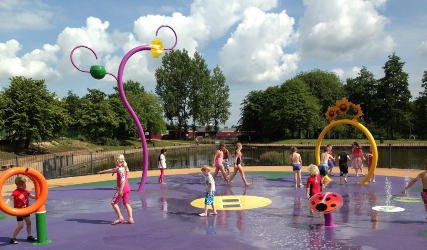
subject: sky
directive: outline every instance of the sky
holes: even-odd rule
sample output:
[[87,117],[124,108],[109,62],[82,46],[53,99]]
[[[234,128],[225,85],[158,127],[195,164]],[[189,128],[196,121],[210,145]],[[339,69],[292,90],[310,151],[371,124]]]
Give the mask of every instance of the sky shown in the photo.
[[[212,71],[218,65],[226,76],[226,84],[230,87],[231,115],[225,126],[238,125],[241,103],[251,90],[261,90],[280,84],[300,73],[317,69],[336,73],[344,83],[347,78],[355,78],[364,65],[378,80],[384,76],[383,67],[393,52],[405,63],[403,70],[409,74],[409,88],[414,99],[420,95],[422,75],[427,68],[427,0],[215,0],[129,0],[125,1],[105,0],[101,1],[13,0],[0,0],[0,88],[8,87],[11,77],[20,76],[36,79],[45,79],[48,91],[55,92],[60,99],[66,96],[69,90],[81,97],[88,93],[87,89],[99,89],[107,94],[114,93],[113,87],[117,84],[114,78],[107,75],[103,80],[96,80],[74,68],[70,60],[70,51],[78,45],[88,46],[98,54],[98,60],[88,49],[78,48],[73,55],[74,62],[83,70],[88,70],[93,65],[104,65],[107,71],[117,76],[119,65],[125,54],[135,47],[150,43],[155,37],[155,31],[161,25],[169,25],[176,31],[178,38],[176,49],[186,49],[191,57],[196,51],[200,52]],[[154,59],[149,52],[143,51],[133,55],[127,63],[124,72],[124,81],[131,80],[140,82],[147,91],[154,91],[156,83],[154,75],[156,69],[161,67],[161,59]],[[158,34],[166,48],[171,47],[176,39],[170,29],[161,29]]]

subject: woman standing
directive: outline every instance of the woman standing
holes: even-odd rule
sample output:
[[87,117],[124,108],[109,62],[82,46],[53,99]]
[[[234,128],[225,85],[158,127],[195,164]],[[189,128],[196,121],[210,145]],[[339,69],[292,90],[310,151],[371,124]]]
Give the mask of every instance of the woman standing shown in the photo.
[[362,159],[365,160],[365,158],[363,154],[361,146],[356,142],[353,143],[353,144],[351,165],[354,170],[355,168],[356,176],[357,177],[359,176],[358,172],[360,169],[362,176],[366,176],[365,175],[363,172],[363,163]]

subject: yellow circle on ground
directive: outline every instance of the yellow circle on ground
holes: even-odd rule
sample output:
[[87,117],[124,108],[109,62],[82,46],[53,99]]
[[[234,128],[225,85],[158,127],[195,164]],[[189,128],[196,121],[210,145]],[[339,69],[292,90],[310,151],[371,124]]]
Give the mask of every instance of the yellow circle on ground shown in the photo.
[[378,157],[377,145],[372,135],[368,129],[356,120],[354,118],[353,120],[347,119],[343,119],[341,120],[333,121],[327,126],[324,129],[319,136],[318,140],[317,141],[315,151],[315,156],[316,164],[319,165],[320,163],[320,147],[323,139],[327,132],[332,128],[338,125],[343,124],[347,124],[352,125],[357,128],[359,129],[367,136],[369,141],[372,148],[372,164],[370,170],[363,180],[362,180],[358,183],[362,184],[366,184],[374,173],[377,165]]
[[[239,195],[234,195],[232,196],[215,196],[214,201],[215,206],[217,210],[242,210],[258,208],[270,205],[273,202],[269,199],[264,197],[253,196]],[[201,198],[192,201],[191,204],[192,206],[203,209],[205,206],[204,202],[206,198]]]

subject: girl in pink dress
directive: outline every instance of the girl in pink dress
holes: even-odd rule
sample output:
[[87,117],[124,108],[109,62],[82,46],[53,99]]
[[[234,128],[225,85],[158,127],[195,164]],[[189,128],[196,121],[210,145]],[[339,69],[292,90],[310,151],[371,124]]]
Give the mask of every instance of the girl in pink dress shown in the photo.
[[353,145],[351,165],[354,170],[355,168],[356,173],[356,177],[358,177],[358,172],[360,169],[362,176],[366,176],[365,175],[363,172],[363,164],[362,157],[364,161],[365,159],[365,158],[363,154],[361,146],[356,142],[354,142]]
[[[117,219],[111,223],[115,225],[119,223],[128,224],[134,224],[132,213],[132,209],[130,205],[130,186],[128,180],[128,174],[129,170],[126,162],[122,154],[114,157],[116,167],[111,169],[100,171],[99,174],[110,173],[117,173],[117,190],[113,197],[111,201],[112,206],[117,215]],[[122,215],[118,204],[122,199],[122,202],[127,211],[129,219],[125,221]]]

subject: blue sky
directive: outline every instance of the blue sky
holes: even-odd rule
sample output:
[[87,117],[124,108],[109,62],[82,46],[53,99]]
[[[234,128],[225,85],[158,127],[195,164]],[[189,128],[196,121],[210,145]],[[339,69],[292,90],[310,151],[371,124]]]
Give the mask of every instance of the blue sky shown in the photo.
[[[102,1],[12,0],[0,0],[0,88],[9,85],[9,78],[20,75],[37,79],[45,79],[49,91],[54,92],[61,98],[70,90],[80,96],[86,95],[88,88],[100,89],[106,93],[112,93],[116,83],[110,76],[98,81],[74,69],[69,58],[70,51],[77,45],[87,45],[97,52],[99,61],[87,50],[79,49],[74,55],[74,59],[81,69],[88,69],[95,64],[105,65],[107,71],[117,75],[118,66],[122,58],[131,48],[152,42],[157,27],[163,24],[171,25],[178,34],[177,49],[187,49],[191,55],[196,51],[201,52],[211,69],[218,65],[224,73],[231,91],[231,116],[226,126],[237,125],[242,101],[251,90],[262,90],[269,86],[278,85],[302,71],[308,71],[316,68],[336,73],[343,81],[350,77],[355,77],[363,65],[379,79],[383,76],[383,67],[389,56],[394,52],[406,63],[404,69],[409,75],[409,87],[413,97],[417,97],[421,87],[422,74],[427,68],[427,16],[423,12],[427,7],[427,0],[282,0],[178,0],[172,1],[134,0],[120,1],[106,0]],[[132,79],[139,82],[149,91],[154,91],[155,83],[154,72],[161,64],[161,59],[152,59],[149,52],[139,52],[130,59],[125,69],[124,80]],[[165,28],[159,34],[166,48],[173,43],[173,34]]]

